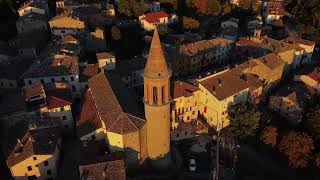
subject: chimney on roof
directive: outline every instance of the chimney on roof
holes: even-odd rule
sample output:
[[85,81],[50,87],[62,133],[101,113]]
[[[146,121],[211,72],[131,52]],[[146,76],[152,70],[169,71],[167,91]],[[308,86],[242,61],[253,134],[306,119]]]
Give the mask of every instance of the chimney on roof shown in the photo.
[[215,90],[216,90],[215,86],[212,86],[212,90],[214,94],[216,93]]
[[222,80],[220,79],[218,79],[219,86],[221,87],[222,85]]

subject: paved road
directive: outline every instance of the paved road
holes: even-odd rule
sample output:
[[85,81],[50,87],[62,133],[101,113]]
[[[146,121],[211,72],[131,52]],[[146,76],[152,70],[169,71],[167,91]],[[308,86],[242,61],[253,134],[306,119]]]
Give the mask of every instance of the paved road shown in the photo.
[[[301,178],[297,177],[298,176],[293,173],[293,170],[272,160],[272,158],[258,152],[254,149],[253,148],[246,145],[242,144],[240,148],[239,149],[239,154],[240,160],[239,165],[241,170],[242,178],[244,174],[251,179],[268,180],[272,179],[273,180],[302,180]],[[242,179],[246,180],[249,178],[243,178]]]

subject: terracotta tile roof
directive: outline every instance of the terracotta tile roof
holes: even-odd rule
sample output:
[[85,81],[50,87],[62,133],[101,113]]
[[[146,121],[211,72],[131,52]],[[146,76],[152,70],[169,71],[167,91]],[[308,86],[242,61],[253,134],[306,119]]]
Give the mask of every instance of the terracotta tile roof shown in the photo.
[[68,34],[64,36],[61,40],[62,42],[69,43],[77,42],[78,40],[74,37],[71,35]]
[[47,104],[47,108],[50,109],[61,107],[68,105],[72,105],[72,101],[71,92],[69,88],[52,88],[54,89],[50,89],[46,90],[46,94],[47,100],[46,99]]
[[80,169],[80,175],[81,179],[87,180],[92,179],[101,179],[120,180],[126,180],[126,178],[125,165],[123,160],[115,160],[117,161],[112,161],[95,164],[84,166],[82,166],[78,169]]
[[213,38],[215,39],[207,40],[203,40],[192,43],[187,44],[180,46],[179,51],[182,54],[188,56],[193,56],[197,54],[202,51],[206,51],[209,49],[216,49],[224,47],[233,43],[233,41],[225,39],[219,38]]
[[98,64],[88,64],[84,66],[80,66],[79,69],[80,72],[79,77],[80,82],[84,82],[89,81],[87,80],[99,73],[99,69]]
[[312,41],[307,40],[296,37],[289,37],[285,39],[284,40],[284,41],[292,44],[293,43],[302,44],[310,46],[314,46],[316,43]]
[[11,167],[30,157],[34,155],[46,155],[53,154],[56,148],[57,143],[60,137],[60,131],[58,127],[53,127],[55,128],[47,128],[35,129],[29,130],[21,140],[21,141],[17,143],[14,149],[10,154],[7,160],[7,163],[9,167]]
[[199,89],[199,88],[190,84],[188,84],[184,82],[180,81],[176,81],[174,84],[174,99],[177,98],[184,96],[185,97],[189,97],[193,95],[193,93],[201,89]]
[[98,60],[101,59],[106,59],[115,58],[115,56],[111,53],[103,52],[101,53],[96,53],[96,56]]
[[308,76],[312,79],[319,83],[320,83],[320,70],[315,69],[315,70],[308,74],[307,76]]
[[271,9],[270,7],[268,15],[278,15],[283,16],[287,14],[287,12],[283,9]]
[[123,111],[110,85],[103,72],[102,72],[89,79],[89,85],[90,87],[86,94],[84,102],[81,113],[80,121],[76,124],[79,126],[88,122],[91,123],[95,121],[94,119],[98,120],[102,120],[105,124],[108,131],[120,134],[124,134],[137,131],[145,124],[145,120],[139,118],[129,114],[123,112]]
[[156,27],[153,34],[153,37],[148,56],[146,64],[143,75],[147,77],[158,78],[162,77],[162,78],[170,76],[170,72],[168,68],[161,44],[157,29]]
[[261,62],[261,64],[265,65],[267,67],[272,70],[276,68],[284,65],[285,63],[280,57],[273,53],[270,54],[265,56],[264,56],[260,58],[253,60],[257,62],[257,61]]
[[37,84],[27,85],[23,87],[24,96],[27,98],[29,98],[35,96],[40,95],[45,93],[43,86],[41,83],[35,83]]
[[[91,126],[89,126],[91,130],[88,130],[91,132],[102,127],[102,124],[97,112],[97,108],[96,108],[94,100],[90,89],[85,92],[84,100],[83,101],[82,108],[80,113],[80,117],[79,121],[77,121],[76,125],[79,129],[82,125],[83,126],[86,124],[91,124]],[[89,127],[85,128],[87,130],[88,128]],[[85,131],[88,133],[90,132]],[[85,135],[84,133],[83,135]]]
[[48,109],[52,109],[62,107],[69,105],[73,104],[72,103],[59,98],[53,96],[49,96],[47,99],[47,105]]
[[200,84],[204,86],[209,92],[219,100],[223,100],[240,92],[246,89],[255,89],[258,87],[262,87],[263,83],[254,75],[250,74],[243,74],[236,68],[231,70],[230,70],[217,75],[215,75],[206,79],[202,81],[200,81]]
[[30,78],[49,77],[57,76],[70,75],[78,75],[79,72],[78,67],[78,58],[73,56],[54,56],[56,57],[51,57],[44,60],[40,62],[36,62],[21,76],[24,78]]
[[153,13],[145,14],[145,20],[150,23],[154,23],[159,22],[160,17],[161,18],[168,17],[170,16],[166,13],[162,11]]

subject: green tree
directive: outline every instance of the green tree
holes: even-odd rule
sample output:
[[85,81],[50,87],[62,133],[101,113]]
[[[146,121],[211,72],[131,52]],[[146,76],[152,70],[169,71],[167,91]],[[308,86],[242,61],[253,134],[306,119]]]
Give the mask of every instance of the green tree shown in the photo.
[[120,29],[116,26],[114,26],[116,25],[112,26],[111,31],[111,35],[112,39],[117,41],[121,39],[121,33]]
[[132,11],[132,15],[133,13],[134,17],[138,18],[140,16],[146,11],[147,11],[147,9],[145,5],[143,0],[142,0],[139,2],[138,2],[135,0],[130,0],[130,4]]
[[231,130],[235,136],[241,139],[244,139],[251,136],[254,136],[259,126],[259,122],[261,113],[260,112],[255,104],[249,103],[239,103],[241,104],[236,104],[229,107],[228,114],[230,121],[230,126]]
[[261,132],[260,139],[264,144],[271,145],[272,147],[276,146],[277,142],[277,137],[278,135],[277,128],[273,126],[269,126],[267,127]]
[[220,14],[221,10],[221,8],[220,1],[216,0],[209,0],[208,3],[207,11],[207,15],[214,15],[216,16]]
[[187,17],[184,16],[183,19],[183,28],[187,30],[193,30],[199,28],[200,22],[195,19],[194,19]]
[[125,0],[121,0],[119,3],[118,8],[119,13],[124,16],[131,17],[132,15],[131,9],[129,1]]
[[167,29],[163,28],[157,28],[159,35],[161,39],[167,37],[168,33]]
[[317,107],[310,109],[306,114],[306,122],[308,127],[313,135],[317,137],[318,136],[320,135],[320,106],[317,106]]
[[289,166],[293,167],[294,168],[304,168],[308,166],[308,163],[311,157],[312,152],[314,149],[313,141],[311,137],[304,133],[295,132],[291,132],[284,136],[283,139],[280,141],[279,146],[279,151],[283,153],[286,157],[287,156],[289,162]]

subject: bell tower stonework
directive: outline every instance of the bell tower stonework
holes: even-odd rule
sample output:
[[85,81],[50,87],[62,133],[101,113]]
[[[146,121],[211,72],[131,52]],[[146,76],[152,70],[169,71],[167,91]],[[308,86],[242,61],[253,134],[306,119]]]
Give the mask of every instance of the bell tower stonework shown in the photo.
[[169,153],[170,149],[170,86],[170,80],[171,72],[168,68],[163,52],[160,41],[158,33],[156,28],[155,28],[151,45],[145,69],[143,74],[144,82],[144,98],[143,98],[145,109],[145,117],[147,121],[147,149],[148,157],[152,160],[156,160],[165,156]]

